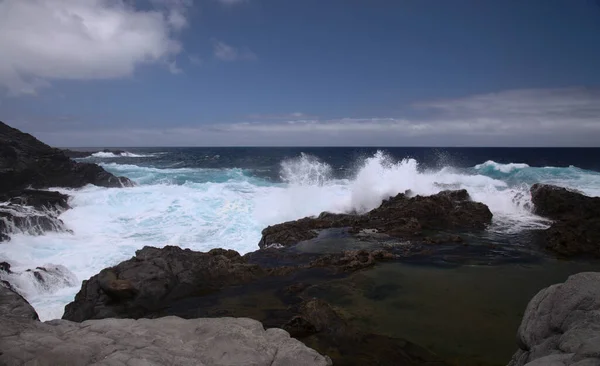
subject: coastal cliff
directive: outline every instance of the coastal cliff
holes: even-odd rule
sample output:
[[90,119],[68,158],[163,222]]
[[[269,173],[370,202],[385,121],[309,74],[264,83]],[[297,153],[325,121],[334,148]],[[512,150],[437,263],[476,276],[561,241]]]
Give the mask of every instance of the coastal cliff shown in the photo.
[[69,207],[68,196],[55,192],[41,190],[55,187],[68,188],[79,188],[89,184],[105,187],[130,187],[134,183],[127,178],[112,175],[96,164],[75,162],[65,155],[62,150],[50,147],[32,136],[0,122],[0,202],[6,203],[0,207],[0,242],[10,240],[10,233],[25,232],[35,235],[39,235],[46,231],[65,231],[64,223],[57,217]]

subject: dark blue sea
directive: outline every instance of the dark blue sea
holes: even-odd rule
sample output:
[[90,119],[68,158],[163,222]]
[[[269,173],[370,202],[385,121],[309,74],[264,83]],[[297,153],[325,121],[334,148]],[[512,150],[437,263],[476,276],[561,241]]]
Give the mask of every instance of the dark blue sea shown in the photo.
[[[136,250],[146,245],[176,245],[203,251],[218,247],[234,249],[242,253],[257,250],[262,230],[266,226],[324,212],[367,211],[378,206],[385,197],[409,190],[414,194],[427,195],[447,189],[466,189],[474,200],[486,203],[494,214],[493,224],[488,230],[491,236],[512,238],[520,233],[547,227],[549,222],[532,214],[529,187],[538,181],[572,188],[592,196],[600,196],[600,149],[478,148],[161,148],[123,148],[124,154],[98,153],[81,161],[98,163],[111,173],[127,176],[137,183],[136,188],[110,189],[91,186],[76,190],[61,190],[71,195],[71,209],[60,216],[72,233],[49,233],[43,236],[15,235],[11,245],[0,246],[0,256],[14,264],[16,270],[51,264],[64,266],[71,275],[69,281],[45,289],[35,288],[35,281],[22,281],[22,289],[44,320],[61,316],[64,305],[71,301],[81,281],[132,256]],[[508,238],[503,243],[513,245],[519,242]]]

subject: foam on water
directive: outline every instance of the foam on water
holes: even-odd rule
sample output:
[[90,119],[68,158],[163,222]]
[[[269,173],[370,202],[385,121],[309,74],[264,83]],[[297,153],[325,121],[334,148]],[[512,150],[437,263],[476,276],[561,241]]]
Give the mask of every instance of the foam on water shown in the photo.
[[142,154],[137,154],[125,151],[119,154],[115,154],[111,152],[97,152],[92,154],[91,157],[100,158],[116,158],[123,157],[134,158],[151,157],[155,155],[153,154],[148,155]]
[[[510,233],[529,228],[544,228],[548,222],[530,213],[529,186],[544,171],[544,180],[580,189],[589,194],[600,187],[600,175],[575,168],[532,168],[519,163],[508,168],[491,161],[466,170],[448,167],[439,170],[422,170],[415,159],[394,160],[379,152],[358,163],[354,173],[343,179],[334,178],[330,166],[314,157],[305,154],[281,163],[280,175],[283,183],[273,182],[253,176],[250,171],[239,169],[164,169],[112,163],[102,165],[110,172],[128,177],[137,182],[139,186],[119,189],[89,186],[79,190],[58,189],[70,195],[72,208],[61,215],[66,227],[74,233],[48,233],[42,236],[15,234],[11,243],[0,246],[0,261],[6,260],[13,265],[20,290],[38,311],[42,320],[61,317],[64,305],[72,300],[81,281],[94,275],[104,268],[114,265],[133,256],[136,250],[146,245],[158,246],[173,245],[204,251],[217,247],[233,249],[243,253],[256,250],[263,228],[269,225],[329,211],[333,212],[366,211],[378,206],[382,199],[409,189],[416,194],[429,195],[447,189],[466,188],[473,199],[487,204],[494,214],[494,223],[490,230],[503,233]],[[70,286],[68,280],[48,291],[25,285],[28,277],[17,274],[29,269],[48,264],[65,266],[76,278],[76,286]],[[526,174],[539,174],[531,178]]]

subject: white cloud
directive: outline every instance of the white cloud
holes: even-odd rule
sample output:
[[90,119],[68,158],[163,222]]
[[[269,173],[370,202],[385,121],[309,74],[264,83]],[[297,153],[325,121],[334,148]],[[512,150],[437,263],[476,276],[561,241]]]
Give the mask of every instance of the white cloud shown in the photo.
[[154,0],[152,9],[144,10],[135,8],[130,0],[0,0],[0,88],[4,88],[13,94],[34,93],[40,88],[57,79],[82,80],[118,78],[131,76],[138,65],[152,63],[162,64],[172,71],[178,70],[173,58],[183,49],[177,38],[177,32],[187,25],[186,8],[191,5],[191,0]]
[[214,57],[223,61],[250,60],[256,60],[257,58],[256,54],[246,48],[237,48],[215,39],[212,40],[213,46]]
[[417,107],[427,112],[428,116],[417,118],[402,117],[336,118],[326,119],[300,113],[264,115],[250,115],[245,120],[234,123],[148,128],[123,124],[119,129],[108,129],[100,131],[86,131],[84,123],[78,124],[82,127],[77,130],[67,126],[61,129],[62,121],[49,129],[40,124],[36,131],[35,124],[23,125],[25,131],[34,133],[43,140],[55,145],[63,145],[77,141],[80,145],[99,146],[110,144],[121,146],[184,146],[207,145],[233,146],[237,145],[280,146],[292,145],[301,146],[323,145],[330,146],[600,146],[600,91],[580,88],[546,90],[515,90],[483,95],[475,95],[460,99],[419,103]]

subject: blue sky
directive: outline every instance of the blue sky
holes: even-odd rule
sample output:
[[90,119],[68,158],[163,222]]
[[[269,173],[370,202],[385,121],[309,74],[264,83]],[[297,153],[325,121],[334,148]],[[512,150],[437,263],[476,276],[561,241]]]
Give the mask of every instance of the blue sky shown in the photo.
[[598,146],[600,138],[600,2],[593,0],[411,0],[199,0],[0,0],[0,119],[57,146],[344,145],[507,146]]

